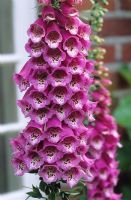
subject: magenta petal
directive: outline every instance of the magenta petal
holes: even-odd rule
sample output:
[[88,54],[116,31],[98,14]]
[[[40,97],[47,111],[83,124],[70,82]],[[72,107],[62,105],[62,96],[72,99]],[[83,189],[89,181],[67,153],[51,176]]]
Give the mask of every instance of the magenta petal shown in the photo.
[[41,178],[42,177],[44,181],[45,182],[49,184],[53,182],[55,182],[61,178],[61,175],[57,167],[55,166],[57,165],[44,165],[44,167],[43,168],[39,170],[39,174]]
[[65,105],[60,106],[62,105],[55,105],[54,107],[55,111],[54,109],[54,114],[56,114],[56,115],[60,121],[61,121],[67,118],[71,112],[72,110],[71,106],[67,105],[69,104],[63,104]]
[[82,39],[80,40],[81,44],[81,53],[85,56],[89,55],[88,54],[88,51],[91,45],[91,44],[90,40],[85,41],[85,40]]
[[67,183],[71,188],[75,186],[81,178],[81,174],[80,170],[76,167],[72,168],[64,173],[63,175],[63,179],[66,181],[67,181]]
[[46,125],[46,129],[49,130],[47,129],[54,127],[52,128],[57,127],[61,128],[61,124],[60,120],[55,117],[52,118],[48,121]]
[[71,153],[75,152],[76,148],[78,144],[76,139],[73,135],[71,136],[65,136],[60,143],[58,149],[59,147],[59,150],[65,153]]
[[31,42],[38,43],[39,43],[45,35],[44,23],[43,22],[41,19],[39,19],[33,24],[31,24],[29,29],[28,32],[27,31],[29,38],[33,41]]
[[101,150],[103,146],[104,142],[103,137],[98,134],[99,135],[94,135],[91,140],[91,146],[96,150]]
[[41,56],[37,58],[34,57],[29,60],[30,64],[31,66],[32,64],[32,67],[36,70],[40,70],[38,69],[42,70],[41,69],[45,70],[48,66],[48,65],[44,59],[43,56]]
[[70,97],[70,93],[69,95],[67,88],[62,86],[61,86],[54,88],[54,89],[50,95],[50,97],[53,101],[55,103],[60,105],[64,105]]
[[32,151],[29,153],[28,154],[26,157],[26,163],[28,167],[29,170],[37,170],[38,169],[43,165],[44,161],[43,161],[41,156],[37,154],[39,153],[35,152]]
[[82,0],[67,0],[67,1],[70,5],[74,4],[78,4],[82,3]]
[[71,80],[71,75],[69,74],[68,73],[66,69],[67,68],[62,67],[59,69],[54,70],[54,71],[50,77],[50,81],[53,87],[62,86],[66,86]]
[[64,2],[65,3],[61,3],[61,6],[62,14],[66,16],[67,17],[73,17],[78,16],[78,10],[75,8],[71,6]]
[[69,31],[72,35],[77,35],[78,31],[79,23],[79,19],[77,18],[68,18],[65,24],[65,29]]
[[82,38],[87,41],[88,40],[89,42],[89,37],[91,33],[91,28],[88,24],[82,23],[81,23],[79,27],[78,35]]
[[55,49],[53,48],[57,48],[62,41],[62,36],[59,29],[59,25],[58,27],[55,23],[51,23],[48,25],[47,32],[45,38],[45,42],[47,43],[49,47]]
[[73,74],[72,79],[69,85],[69,86],[73,92],[76,92],[82,90],[83,86],[82,88],[82,82],[84,85],[84,82],[83,77],[78,74],[75,75],[74,76]]
[[82,132],[79,136],[80,144],[82,146],[87,146],[88,137],[86,132]]
[[71,169],[73,167],[77,166],[80,161],[79,160],[74,154],[66,154],[62,157],[64,158],[61,158],[61,160],[57,162],[58,165],[61,169],[66,170]]
[[76,57],[71,59],[71,60],[68,65],[69,69],[69,71],[73,74],[82,74],[86,63],[86,60],[83,58],[85,57],[79,56]]
[[47,128],[49,129],[47,130],[45,138],[47,138],[48,141],[52,143],[56,143],[59,142],[63,134],[63,129],[59,127],[49,127],[51,128]]
[[61,24],[63,28],[64,28],[68,31],[70,31],[68,32],[72,35],[77,35],[78,31],[79,23],[79,19],[76,17],[66,17],[63,15],[62,14],[62,13],[58,11],[57,14],[57,19],[59,23],[60,24]]
[[26,90],[30,85],[29,82],[29,78],[31,73],[32,67],[29,62],[29,60],[24,66],[20,72],[20,73],[14,75],[13,79],[14,79],[17,85],[18,85],[21,92]]
[[39,143],[43,138],[43,135],[40,129],[40,127],[33,122],[31,121],[28,125],[24,131],[24,136],[28,141],[30,144],[35,145]]
[[24,145],[23,144],[25,143],[25,139],[23,135],[24,134],[21,134],[16,137],[17,138],[11,139],[10,143],[15,155],[23,155],[25,151],[24,149]]
[[65,56],[66,56],[64,52],[59,48],[55,49],[47,48],[44,54],[44,58],[45,60],[49,65],[50,66],[56,68],[54,67],[58,67],[62,64],[60,63],[65,60]]
[[36,58],[41,56],[44,51],[44,46],[43,42],[35,43],[33,43],[30,39],[27,44],[25,46],[26,51],[30,54],[31,57],[36,57]]
[[68,117],[65,121],[66,124],[68,124],[70,128],[76,129],[81,125],[83,120],[82,115],[83,114],[79,111],[73,111]]
[[48,74],[46,70],[40,69],[39,70],[35,70],[31,77],[30,76],[30,81],[36,90],[40,91],[40,92],[45,90],[47,88],[48,84]]
[[21,92],[26,90],[30,85],[28,80],[23,78],[20,74],[15,74],[14,77],[14,79],[17,85],[18,85]]
[[27,171],[28,173],[28,170],[27,165],[26,165],[24,156],[16,156],[18,157],[13,157],[12,161],[12,165],[13,165],[15,170],[15,174],[18,176],[23,176]]
[[24,100],[20,100],[18,101],[17,102],[18,106],[20,107],[25,117],[29,117],[32,112],[33,109],[32,108],[31,104]]
[[61,158],[62,155],[60,151],[59,153],[59,150],[58,150],[56,145],[51,143],[45,143],[44,146],[44,150],[40,153],[46,163],[51,164],[57,161]]
[[44,125],[51,117],[52,115],[48,109],[44,108],[37,110],[33,110],[32,114],[31,115],[32,119],[38,124],[40,125]]
[[47,100],[47,95],[45,91],[45,93],[39,92],[36,90],[32,90],[30,93],[29,98],[28,96],[28,101],[29,101],[34,109],[38,109],[43,108],[50,103],[48,99]]
[[45,7],[46,6],[51,4],[51,0],[37,0],[38,3],[42,5],[42,3]]
[[81,43],[80,45],[79,38],[78,37],[69,35],[64,33],[63,37],[64,37],[63,49],[68,52],[67,53],[70,57],[74,57],[73,58],[77,56],[81,48]]
[[78,92],[74,94],[71,98],[69,102],[69,103],[73,108],[77,110],[81,110],[86,102],[87,98],[84,92]]
[[54,9],[50,6],[45,6],[42,11],[42,16],[43,20],[48,21],[48,22],[51,21],[55,20],[55,13]]

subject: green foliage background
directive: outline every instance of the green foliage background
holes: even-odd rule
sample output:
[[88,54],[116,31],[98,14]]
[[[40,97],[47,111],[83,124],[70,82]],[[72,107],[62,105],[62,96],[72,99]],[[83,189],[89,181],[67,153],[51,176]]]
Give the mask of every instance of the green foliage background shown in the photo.
[[123,200],[131,200],[131,94],[130,90],[131,84],[131,70],[127,65],[123,65],[120,69],[120,73],[123,78],[125,79],[129,86],[129,93],[126,95],[122,95],[122,96],[118,101],[117,107],[115,108],[114,112],[113,112],[118,124],[120,128],[119,129],[121,133],[121,142],[123,146],[122,148],[118,150],[118,159],[120,163],[120,170],[121,170],[119,183],[118,188],[119,191],[123,193]]

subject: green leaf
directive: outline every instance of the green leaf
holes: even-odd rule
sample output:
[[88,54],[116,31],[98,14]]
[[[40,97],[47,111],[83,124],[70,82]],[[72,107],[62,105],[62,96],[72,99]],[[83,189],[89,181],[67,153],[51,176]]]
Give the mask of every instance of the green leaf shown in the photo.
[[131,141],[126,141],[124,142],[123,143],[123,148],[119,149],[118,152],[118,159],[120,162],[120,168],[123,172],[127,172],[128,170],[128,173],[131,167]]
[[131,140],[131,128],[127,128],[127,130],[126,130],[130,140]]
[[48,195],[51,193],[51,189],[48,185],[45,189],[45,194]]
[[83,124],[86,126],[88,126],[89,122],[87,118],[83,121]]
[[118,123],[119,124],[127,128],[131,128],[131,95],[129,95],[127,96],[120,100],[120,101],[117,108],[116,109],[115,108],[114,115]]
[[122,66],[119,71],[119,72],[128,83],[130,86],[131,84],[131,70],[128,66],[128,65],[125,64],[123,65]]
[[47,188],[47,184],[45,182],[41,181],[39,185],[39,187],[41,191],[45,192],[46,186]]
[[51,194],[49,194],[48,199],[51,200],[55,200],[56,195],[55,194],[54,192],[51,192]]
[[32,192],[28,192],[27,195],[31,197],[41,199],[42,197],[41,193],[37,193],[33,191]]
[[40,193],[39,188],[38,188],[34,186],[32,186],[33,190],[33,191],[27,193],[27,195],[29,195],[31,197],[40,199],[41,197],[42,199],[42,194]]
[[63,200],[69,200],[69,193],[67,192],[62,191],[61,190],[60,195],[62,199]]
[[130,200],[131,198],[131,190],[130,186],[123,186],[122,190],[123,196],[123,200]]
[[80,200],[86,200],[87,198],[88,197],[84,194],[80,196]]
[[106,5],[108,5],[108,3],[109,5],[108,0],[101,0],[102,3]]

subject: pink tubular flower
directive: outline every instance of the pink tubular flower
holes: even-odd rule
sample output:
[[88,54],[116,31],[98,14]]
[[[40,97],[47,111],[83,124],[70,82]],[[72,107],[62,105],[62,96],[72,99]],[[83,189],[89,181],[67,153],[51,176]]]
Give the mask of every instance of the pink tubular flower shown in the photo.
[[17,85],[18,85],[21,92],[24,91],[30,86],[29,81],[29,77],[31,73],[32,69],[30,65],[29,64],[29,60],[24,66],[20,72],[20,73],[14,75],[14,77],[13,77]]
[[72,58],[69,62],[68,66],[69,68],[69,72],[70,70],[71,74],[82,74],[83,72],[83,68],[84,68],[86,64],[86,60],[81,56],[76,56],[78,57]]
[[48,78],[47,80],[48,76],[48,72],[46,70],[42,69],[37,69],[39,70],[34,70],[34,71],[31,76],[30,79],[31,84],[33,85],[35,89],[41,92],[45,90],[47,88],[48,84]]
[[45,182],[49,184],[53,182],[55,182],[61,178],[60,173],[56,165],[44,165],[42,169],[40,169],[39,173],[38,173],[40,177],[42,177]]
[[48,129],[46,133],[46,136],[45,136],[49,142],[54,143],[55,143],[59,142],[62,136],[63,132],[62,133],[63,129],[59,127],[52,127],[48,128]]
[[91,30],[90,26],[84,23],[82,23],[79,25],[78,34],[79,36],[86,41],[90,40],[89,39],[90,33],[91,35]]
[[82,3],[82,0],[67,0],[68,3],[72,5],[73,4],[78,4]]
[[25,141],[25,139],[23,135],[22,134],[18,135],[18,137],[13,139],[12,139],[10,143],[15,155],[24,155],[25,151],[24,149],[24,145],[23,145]]
[[65,24],[65,26],[66,30],[67,30],[73,35],[77,35],[78,34],[79,26],[79,22],[78,18],[68,18]]
[[44,161],[47,163],[51,164],[59,160],[61,157],[62,156],[60,151],[58,149],[56,144],[51,144],[50,142],[46,141],[45,140],[44,147],[43,151],[41,151],[41,156],[42,156]]
[[64,38],[63,49],[68,52],[66,53],[71,57],[76,57],[79,52],[81,48],[81,47],[78,37],[69,35],[67,33],[64,35]]
[[66,153],[72,153],[76,150],[77,146],[77,141],[75,137],[76,136],[71,136],[73,135],[69,136],[65,136],[62,140],[59,147],[59,150]]
[[31,42],[38,43],[39,43],[45,35],[44,23],[43,22],[41,19],[38,19],[35,23],[31,25],[27,33],[28,33],[29,38],[33,41]]
[[24,100],[21,100],[17,101],[18,106],[22,109],[21,110],[23,113],[25,117],[29,117],[32,112],[32,107],[30,103]]
[[72,109],[71,106],[69,106],[68,102],[67,104],[61,105],[55,105],[54,108],[54,113],[60,121],[61,121],[68,117],[68,116]]
[[40,125],[42,125],[48,121],[51,117],[52,115],[49,110],[50,109],[44,108],[43,108],[36,110],[34,109],[31,114],[32,115],[30,115],[35,122]]
[[36,1],[40,4],[49,5],[51,2],[51,0],[38,0]]
[[67,170],[72,168],[73,167],[77,166],[79,162],[79,159],[74,155],[76,154],[66,154],[61,158],[62,159],[57,162],[57,163],[59,167],[63,170]]
[[62,67],[59,69],[55,69],[51,76],[50,77],[50,81],[52,85],[53,86],[57,87],[58,86],[66,86],[69,82],[70,84],[71,78],[72,78],[70,74],[68,74],[68,72],[66,68]]
[[59,25],[58,27],[55,23],[56,22],[48,24],[47,31],[45,38],[45,42],[47,43],[50,48],[56,49],[59,45],[60,42],[61,44],[62,40],[62,36],[59,29]]
[[74,17],[78,16],[78,10],[72,6],[66,3],[67,2],[62,2],[64,3],[61,3],[61,7],[60,7],[62,11],[62,14],[67,17]]
[[37,58],[34,57],[29,60],[29,63],[31,67],[32,65],[34,70],[37,69],[35,70],[43,69],[43,70],[48,67],[48,65],[44,59],[43,56],[41,56]]
[[[111,102],[109,90],[107,88],[108,84],[106,84],[111,82],[106,78],[106,77],[102,75],[105,71],[104,67],[102,67],[100,72],[96,73],[95,76],[100,79],[100,82],[96,82],[97,86],[100,86],[93,93],[94,100],[98,102],[97,103],[94,114],[96,115],[96,120],[93,125],[88,127],[91,131],[91,133],[89,137],[89,150],[90,154],[95,161],[95,167],[94,180],[92,183],[88,183],[87,185],[89,189],[88,190],[89,200],[95,199],[102,200],[115,200],[113,199],[119,200],[121,199],[121,195],[119,195],[115,194],[114,189],[117,183],[118,179],[119,170],[118,169],[118,163],[116,160],[116,151],[118,146],[120,146],[119,139],[120,139],[119,135],[117,131],[117,127],[116,123],[114,119],[111,115],[109,111],[109,107]],[[104,78],[104,83],[103,81]]]
[[71,188],[75,186],[78,182],[80,180],[81,174],[80,169],[76,167],[74,167],[70,169],[63,174],[63,178],[66,182],[67,180],[67,183]]
[[37,170],[38,169],[43,165],[44,161],[43,161],[41,156],[36,152],[34,151],[35,152],[32,151],[30,152],[29,152],[27,156],[26,161],[25,161],[29,170]]
[[77,35],[78,34],[79,26],[79,22],[80,24],[79,19],[78,17],[71,17],[65,18],[65,16],[62,16],[60,12],[58,12],[56,13],[60,24],[62,24],[63,28],[64,26],[66,30],[70,32],[69,33],[73,35]]
[[18,176],[23,176],[24,174],[24,173],[28,172],[28,170],[25,160],[24,156],[14,156],[12,160],[12,165],[13,165],[15,170],[15,174]]
[[25,46],[26,51],[29,53],[31,57],[36,57],[36,58],[41,56],[44,51],[44,45],[42,41],[37,43],[33,43],[30,39],[27,44]]
[[70,97],[70,93],[69,95],[68,92],[67,88],[63,86],[58,86],[60,87],[56,87],[53,91],[52,90],[51,97],[54,103],[61,105],[64,105]]
[[[43,10],[42,10],[42,18],[45,21],[49,22],[49,21],[54,21],[56,17],[55,17],[55,11],[54,8],[51,7],[51,6],[47,6],[43,8]],[[48,0],[47,0],[48,1]],[[49,1],[50,1],[50,0]]]
[[33,108],[37,110],[38,109],[43,108],[50,103],[48,99],[47,98],[47,94],[46,90],[45,93],[40,92],[36,90],[31,90],[29,96],[27,97],[28,101],[29,102],[30,102]]
[[41,141],[43,137],[42,133],[40,129],[40,126],[31,121],[26,128],[23,133],[24,136],[31,145],[33,145],[37,144]]
[[66,60],[65,59],[65,55],[64,50],[63,52],[60,48],[54,49],[52,49],[47,47],[47,48],[44,55],[45,60],[51,67],[55,68],[60,66],[62,61]]
[[[78,10],[71,5],[81,1],[79,0],[73,0],[66,2],[60,2],[60,7],[59,11],[51,6],[52,1],[46,0],[40,0],[39,4],[45,4],[46,6],[42,8],[41,17],[29,26],[28,33],[29,40],[25,47],[31,58],[29,60],[19,74],[15,75],[15,80],[21,91],[25,91],[23,98],[17,102],[25,116],[29,118],[29,121],[26,127],[21,134],[12,140],[11,144],[13,151],[13,157],[12,162],[17,175],[22,175],[25,173],[30,173],[33,169],[39,175],[42,180],[49,184],[54,182],[64,180],[71,187],[75,186],[81,178],[90,181],[92,177],[91,168],[93,164],[93,160],[90,159],[89,144],[89,136],[91,131],[83,124],[84,119],[88,117],[89,113],[93,113],[93,106],[87,106],[90,96],[89,90],[92,83],[92,78],[91,74],[93,70],[93,65],[92,61],[87,61],[84,50],[88,51],[89,47],[89,40],[90,30],[89,25],[84,24],[78,17]],[[84,33],[85,30],[89,30],[87,34]],[[112,140],[112,138],[108,138],[108,140]],[[113,137],[113,142],[115,141]]]

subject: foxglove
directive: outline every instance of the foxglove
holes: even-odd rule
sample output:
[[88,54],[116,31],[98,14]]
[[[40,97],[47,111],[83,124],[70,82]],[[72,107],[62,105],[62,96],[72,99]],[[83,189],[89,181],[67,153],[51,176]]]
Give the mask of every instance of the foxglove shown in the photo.
[[94,113],[96,118],[95,123],[91,125],[87,128],[89,128],[91,132],[91,134],[89,138],[89,150],[90,154],[95,160],[94,167],[95,165],[94,172],[94,180],[90,183],[86,184],[88,185],[88,195],[89,195],[88,199],[91,200],[119,200],[121,199],[121,195],[115,193],[115,190],[114,190],[118,180],[119,171],[118,168],[118,163],[116,160],[116,153],[117,147],[121,146],[120,142],[119,144],[120,137],[117,130],[117,126],[115,120],[111,115],[110,112],[109,107],[111,104],[111,100],[110,93],[107,87],[111,84],[111,81],[108,79],[107,74],[108,73],[106,68],[102,66],[100,69],[95,71],[95,75],[96,79],[94,79],[94,83],[97,87],[95,91],[93,93],[93,97],[96,102],[97,100],[97,105]]
[[13,77],[21,91],[25,91],[23,98],[17,102],[23,113],[29,120],[26,128],[11,142],[13,150],[13,154],[12,163],[15,169],[15,173],[20,176],[33,170],[48,184],[61,180],[66,181],[69,186],[72,187],[83,177],[86,181],[92,181],[92,167],[94,160],[87,156],[88,151],[89,137],[90,133],[87,127],[84,126],[83,121],[87,116],[91,122],[94,119],[92,114],[96,105],[90,99],[89,90],[93,80],[92,76],[93,66],[94,65],[93,61],[86,59],[90,45],[90,41],[89,37],[91,33],[90,26],[84,23],[79,19],[77,10],[71,5],[80,2],[80,0],[68,0],[68,2],[60,2],[60,10],[51,7],[51,2],[48,0],[44,1],[40,0],[39,3],[46,5],[42,10],[42,14],[38,20],[31,24],[27,32],[29,39],[25,47],[30,57],[22,70]]

